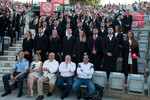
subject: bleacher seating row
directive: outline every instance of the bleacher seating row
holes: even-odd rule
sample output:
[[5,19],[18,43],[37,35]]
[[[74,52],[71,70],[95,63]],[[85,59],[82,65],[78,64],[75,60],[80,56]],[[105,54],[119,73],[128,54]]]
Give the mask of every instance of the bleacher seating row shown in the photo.
[[[144,77],[143,75],[135,74],[130,74],[128,75],[127,84],[127,93],[129,94],[140,95],[144,95]],[[120,93],[121,92],[123,93],[125,89],[125,75],[122,73],[115,72],[111,72],[109,78],[108,87],[109,85],[109,91],[118,92]],[[102,71],[95,71],[94,76],[93,74],[93,79],[94,83],[99,85],[105,88],[103,89],[106,89],[107,85],[107,76],[106,72]],[[150,98],[150,77],[149,75],[147,83],[148,95]]]

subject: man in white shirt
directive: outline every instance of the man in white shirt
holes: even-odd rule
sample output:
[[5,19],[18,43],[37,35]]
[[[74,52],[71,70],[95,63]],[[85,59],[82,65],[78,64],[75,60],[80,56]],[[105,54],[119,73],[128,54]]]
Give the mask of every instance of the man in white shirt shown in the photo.
[[56,75],[57,69],[58,71],[59,63],[53,58],[55,58],[55,54],[54,53],[50,53],[49,56],[49,60],[47,60],[44,62],[42,71],[44,72],[42,76],[40,77],[42,78],[39,78],[37,83],[38,89],[38,98],[35,100],[42,100],[44,98],[43,93],[42,89],[43,91],[43,83],[49,80],[49,82],[50,88],[48,93],[47,96],[51,96],[52,95],[52,91],[55,84],[57,78]]
[[73,89],[77,95],[77,99],[81,99],[82,95],[81,89],[80,91],[79,89],[80,85],[86,85],[88,89],[87,91],[83,96],[84,99],[87,100],[88,100],[90,95],[92,94],[95,89],[94,83],[93,83],[92,79],[92,75],[94,72],[94,65],[91,63],[89,63],[89,57],[88,55],[84,55],[83,60],[83,62],[78,64],[77,72],[78,76],[78,77],[74,83],[73,85]]
[[[63,99],[68,96],[68,92],[69,92],[72,86],[74,79],[74,72],[76,68],[76,64],[71,61],[71,56],[70,55],[66,55],[65,58],[65,62],[62,62],[59,67],[60,76],[57,81],[57,87],[60,89],[61,93],[61,99]],[[67,83],[66,88],[63,87],[63,83],[66,82]]]

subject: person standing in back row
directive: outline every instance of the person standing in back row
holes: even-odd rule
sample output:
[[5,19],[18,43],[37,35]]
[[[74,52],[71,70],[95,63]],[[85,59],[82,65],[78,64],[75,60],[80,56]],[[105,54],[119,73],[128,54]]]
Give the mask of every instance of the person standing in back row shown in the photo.
[[42,27],[39,27],[38,32],[39,30],[39,34],[35,36],[34,43],[34,49],[35,53],[37,53],[41,55],[41,60],[43,63],[46,59],[46,55],[48,42],[48,38],[45,34],[44,36],[43,29]]
[[103,40],[103,46],[102,46],[104,58],[103,59],[103,67],[106,72],[107,72],[107,76],[109,77],[109,74],[112,72],[116,72],[116,65],[117,61],[118,51],[119,42],[117,37],[113,36],[113,32],[114,32],[112,27],[109,27],[108,30],[108,34]]
[[98,30],[99,29],[95,28],[93,30],[93,36],[91,36],[88,40],[88,48],[90,60],[90,62],[94,64],[94,70],[95,70],[99,71],[103,69],[101,68],[102,60],[102,38],[98,36]]

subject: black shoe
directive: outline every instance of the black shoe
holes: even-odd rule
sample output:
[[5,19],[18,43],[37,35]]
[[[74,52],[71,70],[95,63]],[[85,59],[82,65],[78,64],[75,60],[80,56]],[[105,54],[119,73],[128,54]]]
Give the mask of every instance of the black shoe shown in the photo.
[[89,98],[84,98],[84,100],[89,100]]
[[41,100],[45,97],[42,95],[40,96],[38,96],[36,100]]
[[47,96],[49,97],[53,94],[51,92],[48,92]]
[[6,95],[11,94],[11,90],[7,91],[1,95],[1,97],[8,96]]
[[61,99],[63,99],[69,96],[68,95],[67,93],[66,95],[62,96],[61,95]]
[[79,96],[78,94],[77,99],[81,99],[82,95]]
[[19,92],[17,97],[20,98],[18,97],[22,97],[23,93],[24,92]]

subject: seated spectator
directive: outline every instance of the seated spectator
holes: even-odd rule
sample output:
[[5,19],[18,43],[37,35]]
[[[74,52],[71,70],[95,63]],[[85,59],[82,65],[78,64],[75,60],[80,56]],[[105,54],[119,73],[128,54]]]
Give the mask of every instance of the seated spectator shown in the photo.
[[33,93],[33,89],[34,81],[35,81],[39,79],[41,75],[41,71],[43,63],[39,60],[41,60],[41,56],[39,54],[35,54],[34,57],[34,61],[31,63],[30,68],[30,74],[28,76],[28,81],[27,79],[28,85],[28,92],[27,97],[33,97],[34,91]]
[[77,72],[78,76],[78,77],[74,83],[73,85],[73,89],[77,95],[77,99],[81,99],[82,95],[81,90],[80,92],[79,87],[82,85],[86,85],[88,89],[87,91],[83,96],[83,98],[87,100],[91,94],[95,89],[95,88],[94,84],[92,80],[92,75],[94,72],[94,67],[92,63],[89,63],[89,57],[88,55],[84,55],[83,60],[83,62],[78,64]]
[[[62,62],[59,67],[59,71],[61,75],[60,76],[57,81],[57,86],[61,91],[61,99],[63,99],[68,96],[69,90],[71,89],[74,79],[73,75],[74,77],[74,72],[76,68],[76,64],[71,61],[71,56],[70,55],[66,55],[65,60],[65,62]],[[67,82],[65,83],[67,83],[66,87],[67,88],[63,87],[63,83]]]
[[23,94],[23,90],[22,92],[23,86],[23,78],[24,80],[27,76],[28,75],[29,63],[24,57],[24,53],[23,51],[19,51],[18,55],[19,57],[19,58],[15,63],[13,66],[13,67],[10,72],[10,73],[5,75],[1,78],[3,78],[3,81],[5,93],[1,95],[1,97],[8,96],[6,95],[11,94],[11,90],[9,84],[9,80],[18,80],[19,86],[19,92],[17,97],[21,97]]
[[44,62],[42,70],[44,73],[38,80],[37,84],[38,88],[38,96],[36,100],[42,100],[44,98],[43,93],[42,89],[43,91],[43,83],[47,81],[49,81],[50,88],[48,94],[47,95],[48,97],[52,95],[52,91],[53,89],[57,78],[56,73],[58,69],[59,65],[59,64],[55,59],[55,54],[54,53],[50,53],[49,55],[49,59]]

